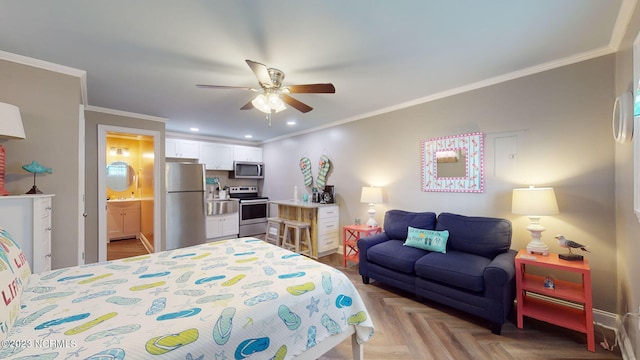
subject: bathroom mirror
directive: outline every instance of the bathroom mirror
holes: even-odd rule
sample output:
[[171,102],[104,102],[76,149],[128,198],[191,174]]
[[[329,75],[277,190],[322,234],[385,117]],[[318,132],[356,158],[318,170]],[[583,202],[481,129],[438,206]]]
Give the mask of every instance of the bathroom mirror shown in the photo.
[[422,191],[451,192],[483,192],[484,179],[483,172],[483,133],[472,133],[468,134],[423,140],[421,148],[422,178]]
[[135,172],[133,168],[127,163],[122,161],[116,161],[109,163],[106,167],[106,184],[111,190],[116,191],[125,191],[133,184],[135,176]]

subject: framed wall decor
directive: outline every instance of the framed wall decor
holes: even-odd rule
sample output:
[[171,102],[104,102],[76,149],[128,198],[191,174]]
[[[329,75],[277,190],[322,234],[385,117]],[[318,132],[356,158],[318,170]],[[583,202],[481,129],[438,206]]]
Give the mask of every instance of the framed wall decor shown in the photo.
[[423,140],[421,146],[422,179],[421,190],[427,192],[484,192],[484,134],[479,132],[460,135]]

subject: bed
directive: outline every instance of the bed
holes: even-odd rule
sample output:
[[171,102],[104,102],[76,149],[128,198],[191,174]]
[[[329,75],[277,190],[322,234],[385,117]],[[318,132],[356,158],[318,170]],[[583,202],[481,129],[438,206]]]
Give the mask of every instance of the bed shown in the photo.
[[0,229],[0,277],[4,306],[0,312],[1,358],[29,359],[39,354],[38,359],[140,359],[144,358],[202,360],[211,359],[314,359],[351,336],[354,357],[362,358],[362,346],[373,334],[374,328],[363,302],[353,285],[345,275],[336,269],[255,238],[243,238],[211,243],[114,261],[60,269],[31,275],[25,257],[8,234]]

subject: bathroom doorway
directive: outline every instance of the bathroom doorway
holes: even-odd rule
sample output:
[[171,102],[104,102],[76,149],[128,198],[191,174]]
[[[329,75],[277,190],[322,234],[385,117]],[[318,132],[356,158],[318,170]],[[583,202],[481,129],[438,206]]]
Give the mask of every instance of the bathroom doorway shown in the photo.
[[158,141],[160,134],[155,131],[99,125],[98,130],[98,155],[99,227],[98,259],[102,261],[154,252],[160,250],[160,203],[157,198],[160,196],[159,181],[153,181],[160,177],[160,167],[157,161],[159,150]]

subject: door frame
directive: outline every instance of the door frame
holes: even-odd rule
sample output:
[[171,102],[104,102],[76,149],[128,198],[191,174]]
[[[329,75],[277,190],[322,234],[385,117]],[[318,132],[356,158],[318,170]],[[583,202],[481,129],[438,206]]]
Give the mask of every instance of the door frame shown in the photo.
[[160,131],[140,129],[98,124],[98,208],[98,261],[102,262],[107,260],[107,223],[106,180],[106,140],[108,132],[114,132],[128,134],[149,136],[153,138],[154,146],[154,160],[153,173],[154,179],[153,183],[154,191],[154,222],[153,226],[154,230],[154,252],[160,251],[163,247],[161,243],[162,236],[161,215],[161,196],[162,192],[160,179],[162,175],[159,159],[163,156],[160,145],[161,137]]
[[85,110],[84,104],[79,106],[79,160],[78,183],[78,206],[79,211],[78,220],[78,232],[77,257],[77,264],[81,265],[85,264],[85,220],[87,216],[86,204],[85,163],[85,118],[84,114]]

